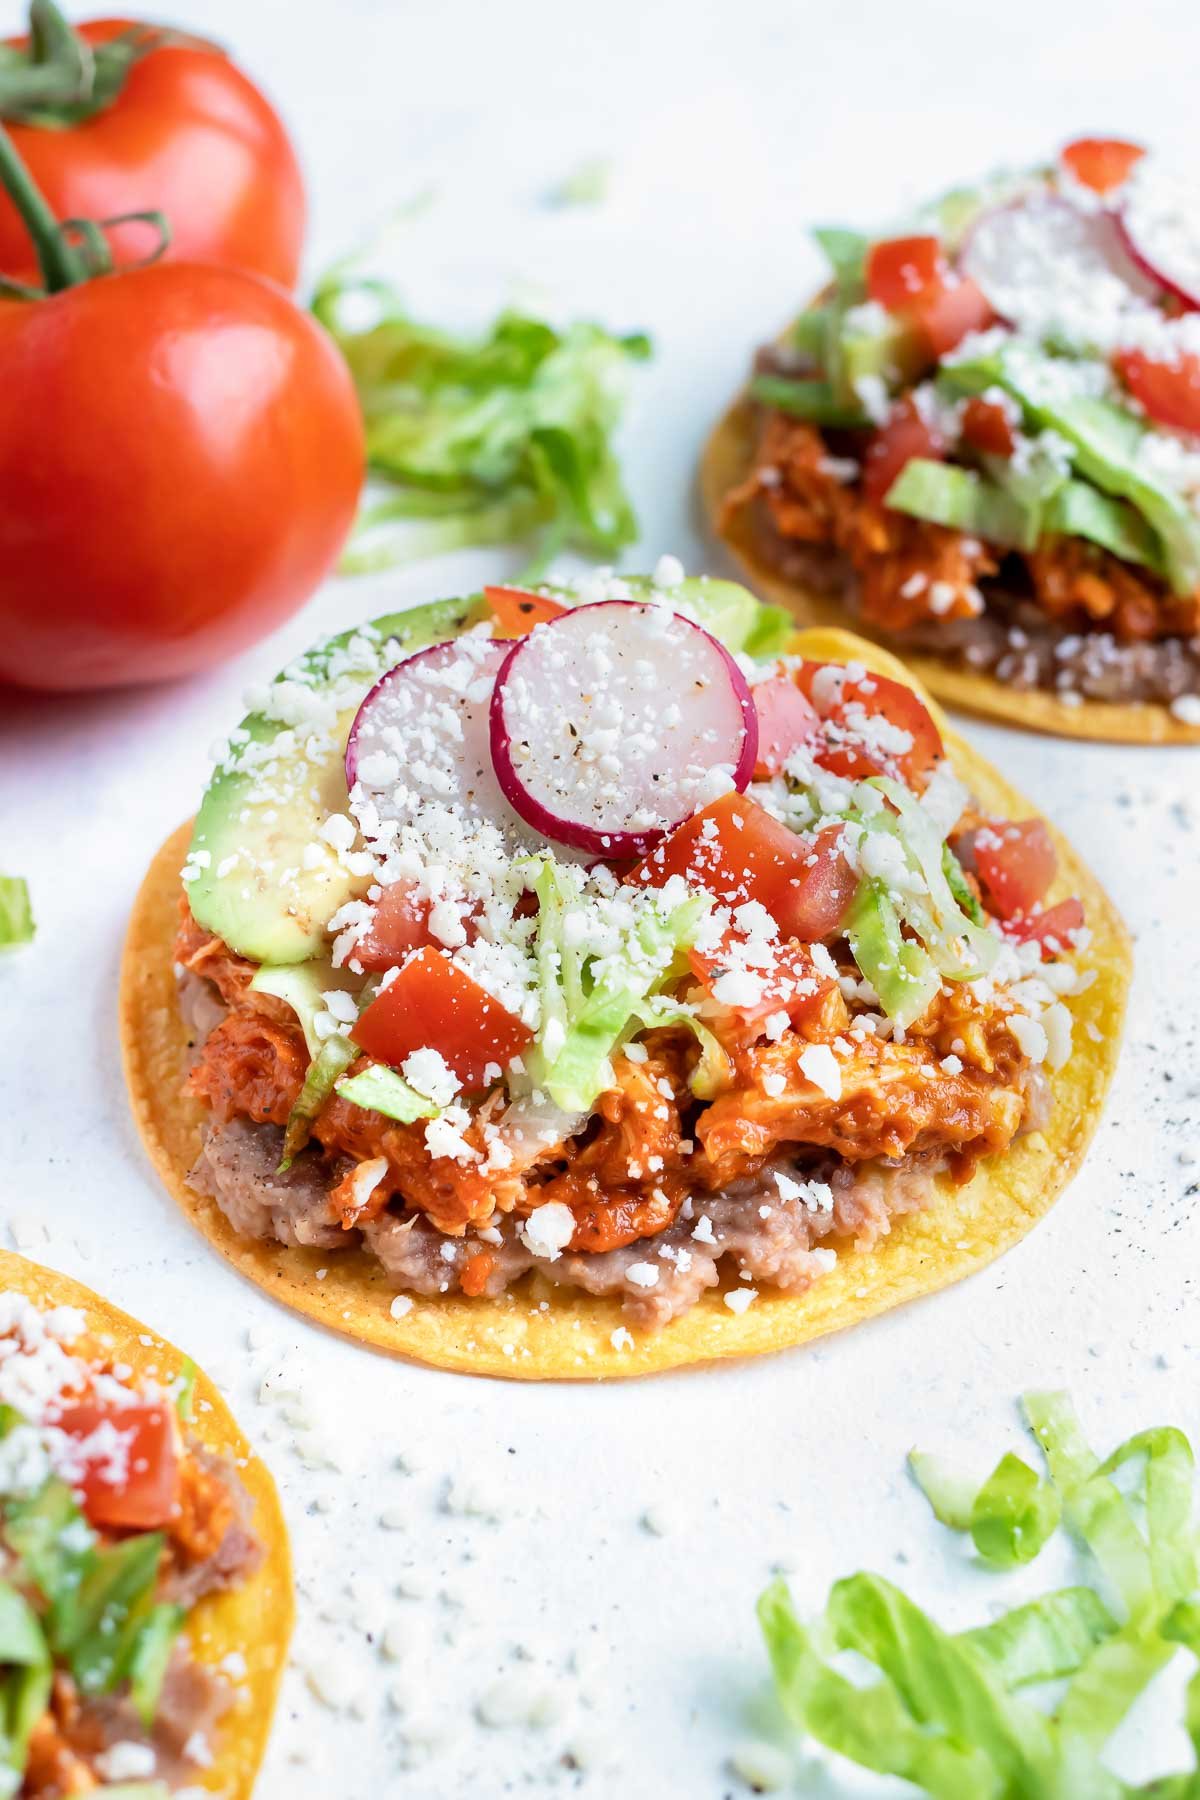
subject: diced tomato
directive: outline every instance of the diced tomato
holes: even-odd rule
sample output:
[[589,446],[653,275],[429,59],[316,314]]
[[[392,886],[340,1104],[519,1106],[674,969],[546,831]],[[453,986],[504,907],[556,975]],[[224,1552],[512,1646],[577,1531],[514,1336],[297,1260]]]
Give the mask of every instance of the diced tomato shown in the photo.
[[[787,941],[777,946],[771,964],[752,969],[763,977],[762,997],[728,1006],[751,1033],[762,1030],[770,1017],[784,1011],[792,1025],[819,1010],[825,998],[835,984],[832,977],[817,970],[807,946]],[[694,974],[719,1004],[730,1005],[713,991],[732,964],[741,965],[738,949],[745,941],[739,932],[729,932],[718,950],[707,953],[693,948],[688,957]]]
[[1154,360],[1141,350],[1118,351],[1114,361],[1118,373],[1130,392],[1150,417],[1160,423],[1186,432],[1200,432],[1200,356],[1184,353],[1172,362]]
[[353,956],[367,971],[382,971],[401,963],[410,952],[432,942],[428,926],[429,904],[417,897],[412,882],[401,880],[387,886],[375,906],[369,927],[354,949]]
[[864,497],[873,504],[883,505],[891,488],[908,462],[916,458],[943,460],[945,447],[940,437],[921,415],[911,397],[906,396],[895,405],[888,420],[873,436],[868,446],[863,464],[862,485]]
[[360,1016],[351,1037],[367,1054],[396,1068],[414,1051],[427,1047],[437,1050],[466,1089],[483,1087],[489,1064],[503,1067],[533,1038],[530,1029],[436,949],[428,946],[415,952]]
[[[817,760],[828,771],[852,778],[863,778],[884,773],[898,773],[909,785],[920,786],[945,752],[935,721],[915,692],[904,684],[869,671],[859,681],[844,681],[834,701],[821,700],[815,707],[831,730],[826,747],[818,753]],[[867,720],[880,717],[913,740],[907,748],[890,748],[886,742],[871,742]],[[818,675],[831,665],[804,661],[795,677],[806,695],[812,700]]]
[[974,840],[975,865],[990,908],[1004,921],[1028,914],[1043,900],[1057,873],[1057,855],[1047,827],[1043,821],[1037,818],[1021,821],[997,821],[976,833]]
[[496,635],[501,638],[517,638],[528,634],[537,625],[558,617],[566,609],[556,600],[529,590],[499,586],[488,586],[483,590],[496,624]]
[[958,275],[947,263],[939,240],[933,236],[916,236],[885,241],[872,246],[868,253],[865,272],[868,296],[889,311],[908,320],[932,361],[954,349],[969,332],[982,329],[993,320],[992,308],[974,281]]
[[787,759],[795,749],[820,742],[823,735],[819,716],[790,673],[761,682],[752,690],[759,724],[758,760],[754,772],[755,779],[763,780],[779,773]]
[[713,894],[720,902],[735,906],[753,899],[771,911],[791,880],[800,874],[808,851],[804,841],[755,802],[738,793],[729,793],[709,804],[679,826],[628,874],[625,880],[634,885],[661,886],[673,875],[681,876],[692,886]]
[[1085,916],[1083,905],[1079,898],[1071,897],[1046,910],[1030,914],[1007,922],[1005,930],[1020,941],[1039,941],[1045,956],[1071,947],[1072,935],[1084,926]]
[[894,313],[906,313],[917,302],[926,299],[943,285],[946,271],[941,243],[935,235],[898,238],[873,244],[867,253],[865,271],[868,298]]
[[1008,458],[1013,454],[1016,442],[1012,424],[1004,407],[976,395],[968,399],[962,416],[962,434],[966,442],[983,453]]
[[1109,194],[1124,183],[1135,165],[1145,154],[1141,146],[1119,139],[1082,138],[1067,145],[1061,153],[1061,161],[1081,184],[1100,194]]
[[995,314],[982,291],[972,279],[951,274],[940,291],[918,305],[914,314],[914,320],[933,359],[939,359],[957,347],[970,333],[982,330],[994,322]]
[[78,1485],[86,1517],[97,1526],[132,1530],[152,1530],[167,1525],[175,1512],[179,1482],[179,1453],[174,1420],[169,1402],[113,1406],[92,1398],[67,1408],[56,1422],[59,1429],[75,1440],[84,1460],[84,1473]]
[[776,899],[772,911],[783,934],[807,944],[824,940],[837,932],[856,891],[857,880],[843,849],[844,829],[839,823],[824,827],[807,845],[804,865],[792,878],[781,896]]

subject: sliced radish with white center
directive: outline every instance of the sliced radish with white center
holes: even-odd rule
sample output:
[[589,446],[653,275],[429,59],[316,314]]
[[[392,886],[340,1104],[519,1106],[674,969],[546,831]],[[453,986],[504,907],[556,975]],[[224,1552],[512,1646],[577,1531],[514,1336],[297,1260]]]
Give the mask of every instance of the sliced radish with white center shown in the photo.
[[1192,310],[1200,310],[1200,226],[1194,182],[1188,182],[1149,156],[1138,166],[1126,187],[1119,223],[1128,253],[1144,273]]
[[1158,288],[1128,255],[1117,220],[1108,211],[1082,212],[1061,196],[1044,193],[984,213],[971,227],[960,256],[960,268],[979,285],[995,311],[1011,326],[1039,337],[1061,335],[1078,342],[1106,346],[1118,320],[1133,302],[1154,300]]
[[468,817],[500,823],[512,815],[498,784],[490,752],[489,709],[496,677],[511,647],[505,642],[469,635],[422,649],[386,673],[364,698],[350,731],[345,757],[347,783],[373,802],[381,820],[411,820],[429,803],[457,809]]
[[749,686],[729,653],[702,628],[659,604],[607,600],[574,608],[515,643],[496,682],[491,708],[492,754],[502,790],[520,817],[550,839],[611,858],[643,855],[670,830],[725,790],[745,790],[754,769],[759,726]]

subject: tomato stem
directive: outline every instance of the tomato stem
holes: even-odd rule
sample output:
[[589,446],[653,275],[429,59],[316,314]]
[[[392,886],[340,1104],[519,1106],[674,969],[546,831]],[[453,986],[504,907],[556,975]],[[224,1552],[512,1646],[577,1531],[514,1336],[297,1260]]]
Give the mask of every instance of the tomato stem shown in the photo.
[[47,292],[55,292],[86,279],[88,271],[80,254],[64,239],[57,219],[32,178],[17,151],[7,130],[0,124],[0,183],[26,227],[34,248]]

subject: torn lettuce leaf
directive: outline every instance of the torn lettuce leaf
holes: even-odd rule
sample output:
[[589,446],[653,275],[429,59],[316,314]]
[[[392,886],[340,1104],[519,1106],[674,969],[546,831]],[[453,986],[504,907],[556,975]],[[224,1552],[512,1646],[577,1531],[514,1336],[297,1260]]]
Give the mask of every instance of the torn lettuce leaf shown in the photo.
[[411,319],[388,284],[353,275],[344,263],[319,282],[312,308],[346,356],[365,416],[369,468],[380,494],[365,507],[343,569],[357,572],[469,545],[529,543],[533,553],[528,579],[563,550],[610,557],[637,538],[637,522],[622,480],[612,440],[623,409],[629,365],[651,355],[650,341],[642,334],[616,335],[591,322],[561,328],[511,310],[478,337],[450,333]]

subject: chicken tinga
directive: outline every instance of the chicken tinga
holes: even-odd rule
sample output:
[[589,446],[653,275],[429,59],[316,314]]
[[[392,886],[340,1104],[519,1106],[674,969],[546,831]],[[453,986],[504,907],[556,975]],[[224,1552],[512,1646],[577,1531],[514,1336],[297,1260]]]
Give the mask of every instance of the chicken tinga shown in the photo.
[[3,1616],[4,1728],[0,1745],[0,1793],[36,1800],[100,1791],[137,1800],[208,1791],[215,1778],[230,1800],[248,1797],[267,1733],[291,1624],[291,1577],[286,1535],[273,1485],[209,1383],[178,1353],[85,1288],[9,1253],[0,1253],[0,1612]]
[[652,579],[593,577],[573,589],[503,590],[388,617],[319,646],[260,692],[221,755],[193,831],[165,848],[141,895],[125,955],[125,1042],[131,1089],[153,1155],[201,1226],[271,1292],[353,1334],[431,1360],[526,1375],[618,1372],[790,1342],[896,1299],[936,1284],[1004,1246],[1049,1204],[1084,1147],[1115,1054],[1126,975],[1123,932],[1106,900],[1059,839],[944,730],[898,664],[847,634],[792,635],[789,620],[732,583],[687,579],[668,557]]
[[941,698],[1043,729],[1131,741],[1200,740],[1200,218],[1189,177],[1179,181],[1160,159],[1118,140],[1077,140],[1051,165],[952,192],[876,238],[845,230],[817,231],[833,279],[779,340],[762,350],[746,394],[710,440],[704,471],[707,500],[718,528],[762,584],[808,624],[848,620],[906,657]]

